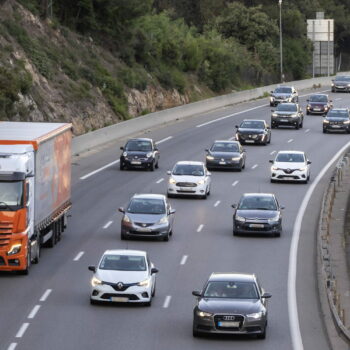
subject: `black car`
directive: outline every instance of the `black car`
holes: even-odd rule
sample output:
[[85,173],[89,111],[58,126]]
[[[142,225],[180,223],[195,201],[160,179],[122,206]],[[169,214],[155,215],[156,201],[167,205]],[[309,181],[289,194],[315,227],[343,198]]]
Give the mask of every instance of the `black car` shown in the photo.
[[202,291],[193,291],[192,294],[197,297],[197,302],[193,311],[193,336],[196,337],[204,333],[221,334],[238,334],[255,335],[261,339],[265,339],[266,335],[267,319],[268,314],[267,307],[267,299],[272,296],[264,291],[255,275],[251,274],[233,273],[212,273],[205,285]]
[[247,119],[242,122],[239,126],[237,125],[235,126],[237,130],[236,133],[236,140],[242,144],[246,144],[250,143],[255,144],[261,144],[265,145],[271,142],[271,129],[269,125],[263,120],[257,120]]
[[310,97],[307,101],[306,113],[307,115],[312,114],[325,114],[333,107],[332,102],[326,94],[314,94],[310,96]]
[[277,106],[276,110],[272,110],[271,121],[271,127],[276,128],[280,126],[293,126],[298,129],[303,127],[303,120],[304,116],[301,107],[296,103],[282,103]]
[[273,194],[255,193],[247,193],[242,196],[237,206],[232,204],[232,206],[235,210],[233,217],[233,235],[244,234],[267,234],[275,236],[280,236],[282,229],[282,217],[281,212],[282,208]]
[[240,171],[245,168],[245,164],[246,156],[245,151],[241,145],[238,141],[225,141],[215,141],[210,149],[206,149],[207,154],[206,157],[206,166],[208,170],[215,168],[221,168],[236,169]]
[[160,156],[159,151],[152,139],[146,138],[135,138],[128,141],[125,146],[120,148],[123,152],[120,157],[120,170],[132,168],[133,167],[150,169],[152,171],[156,168],[158,168],[159,158]]
[[336,92],[341,91],[349,92],[350,90],[350,76],[348,75],[344,76],[335,76],[337,77],[333,80],[332,81],[332,86],[331,88],[332,92]]
[[347,108],[335,108],[331,110],[327,113],[327,114],[323,121],[323,133],[326,133],[332,131],[338,132],[340,131],[350,133],[350,118],[349,109]]

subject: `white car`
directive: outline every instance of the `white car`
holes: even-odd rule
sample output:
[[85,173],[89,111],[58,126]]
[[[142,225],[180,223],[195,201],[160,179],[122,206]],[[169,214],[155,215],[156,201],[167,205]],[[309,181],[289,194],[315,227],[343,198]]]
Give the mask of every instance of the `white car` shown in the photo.
[[310,178],[310,166],[311,162],[307,158],[304,152],[300,151],[281,151],[276,154],[275,160],[270,160],[270,163],[272,163],[271,170],[271,182],[284,181],[296,181],[298,182],[307,183]]
[[92,305],[100,302],[141,303],[147,306],[151,306],[152,298],[155,294],[156,278],[156,274],[158,271],[150,261],[146,252],[135,250],[106,250],[103,255],[97,267],[93,266],[89,266],[89,270],[94,272],[91,282],[91,290],[90,301]]
[[175,165],[172,171],[168,171],[169,178],[168,183],[167,193],[168,197],[172,197],[178,195],[182,195],[199,196],[205,199],[210,194],[211,182],[211,173],[207,169],[203,162],[195,161],[178,161]]

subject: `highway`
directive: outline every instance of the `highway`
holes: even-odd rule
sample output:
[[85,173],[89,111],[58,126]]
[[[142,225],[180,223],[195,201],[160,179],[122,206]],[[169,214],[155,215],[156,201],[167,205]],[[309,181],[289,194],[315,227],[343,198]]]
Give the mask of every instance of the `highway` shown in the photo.
[[[322,134],[322,116],[304,116],[304,127],[299,130],[288,128],[273,129],[271,144],[266,146],[245,145],[247,156],[246,168],[242,172],[212,171],[212,190],[207,200],[182,198],[169,199],[176,210],[174,233],[169,242],[136,240],[120,241],[120,215],[116,208],[126,205],[133,193],[166,193],[167,172],[179,160],[205,160],[205,151],[214,140],[231,138],[234,134],[234,126],[246,118],[270,120],[271,109],[266,98],[239,104],[150,130],[141,135],[159,141],[161,156],[158,169],[153,172],[136,170],[120,171],[116,161],[120,154],[119,147],[125,143],[124,139],[73,160],[73,206],[67,228],[56,248],[43,250],[40,264],[32,266],[29,276],[20,276],[4,273],[0,274],[0,349],[36,350],[110,349],[127,350],[235,349],[293,350],[288,308],[288,286],[289,254],[296,215],[307,190],[317,175],[339,149],[349,141],[349,134]],[[223,272],[230,271],[256,273],[266,291],[273,294],[269,304],[269,324],[265,341],[247,337],[205,337],[197,339],[192,337],[192,310],[196,300],[190,292],[200,289],[212,271]],[[88,265],[96,265],[104,250],[119,248],[147,250],[158,270],[156,295],[151,307],[123,305],[90,305],[89,299],[91,272],[87,270]],[[299,244],[296,289],[301,339],[305,349],[330,350],[319,310],[315,268],[315,230],[323,189],[321,180],[307,209],[306,221],[302,224]],[[232,205],[246,192],[274,192],[281,205],[286,207],[283,213],[283,231],[280,238],[264,237],[232,237]],[[311,181],[307,184],[271,184],[269,180],[269,161],[278,150],[304,150],[311,161]],[[329,93],[336,108],[349,106],[350,98],[346,93]],[[300,92],[300,102],[305,112],[307,90]],[[324,87],[317,91],[331,90]]]

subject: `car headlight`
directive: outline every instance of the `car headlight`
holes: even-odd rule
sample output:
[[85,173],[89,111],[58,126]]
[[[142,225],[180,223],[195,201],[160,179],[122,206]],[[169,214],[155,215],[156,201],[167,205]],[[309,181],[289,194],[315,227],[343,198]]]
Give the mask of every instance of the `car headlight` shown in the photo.
[[124,222],[129,223],[131,222],[130,218],[126,215],[124,215],[123,220]]
[[148,152],[146,155],[147,159],[148,158],[152,157],[153,153],[152,152]]
[[327,111],[328,110],[328,106],[324,106],[324,110]]
[[209,317],[213,316],[213,314],[208,312],[200,311],[202,310],[197,310],[197,315],[200,317]]
[[290,117],[293,118],[297,117],[299,115],[295,114],[291,114]]
[[350,84],[347,84],[348,87],[350,87]]
[[205,182],[205,180],[203,179],[200,180],[196,183],[199,185],[203,185]]
[[245,218],[237,215],[235,216],[235,220],[240,222],[244,222],[247,220]]
[[127,157],[128,153],[127,155],[127,152],[123,152],[123,156],[126,157]]
[[156,224],[164,224],[168,223],[168,219],[167,216],[163,216]]
[[238,161],[242,158],[239,156],[238,157],[234,157],[233,156],[232,161]]
[[150,284],[150,279],[147,279],[143,281],[138,283],[137,285],[140,286],[144,287],[148,287]]
[[303,167],[297,170],[301,171],[306,171],[307,169],[307,167]]
[[273,113],[272,116],[273,117],[278,117],[278,114],[277,113]]
[[261,319],[262,315],[263,317],[263,312],[256,312],[258,313],[253,313],[245,315],[248,317],[246,318],[257,319],[255,320],[260,319]]
[[323,120],[324,125],[325,124],[328,124],[329,122],[329,120]]
[[279,215],[276,215],[276,216],[269,219],[268,220],[269,225],[270,224],[275,223],[278,221],[279,221]]
[[311,107],[311,105],[307,105],[307,109],[310,109]]
[[210,155],[208,155],[207,154],[206,159],[210,160],[214,160],[214,157]]
[[10,249],[7,253],[8,257],[10,255],[13,255],[19,253],[21,250],[21,244],[19,243],[15,244],[13,244]]
[[279,170],[279,168],[275,166],[272,166],[271,169],[271,171],[275,171]]
[[332,81],[331,86],[334,87],[334,83]]
[[169,184],[175,184],[176,182],[176,180],[174,178],[170,177],[169,180]]
[[275,98],[274,96],[271,96],[270,99],[271,102],[273,102]]
[[101,280],[100,280],[94,276],[91,280],[91,285],[94,287],[98,285],[102,285],[103,284]]
[[345,121],[344,120],[343,124],[349,124],[350,122],[349,120]]

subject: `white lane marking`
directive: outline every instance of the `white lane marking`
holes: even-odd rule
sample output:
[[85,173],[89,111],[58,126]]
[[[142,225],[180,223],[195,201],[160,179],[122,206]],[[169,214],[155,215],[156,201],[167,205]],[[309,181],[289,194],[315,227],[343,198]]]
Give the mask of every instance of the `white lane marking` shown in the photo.
[[275,150],[271,152],[270,155],[272,155],[276,153],[276,151]]
[[15,337],[17,338],[21,338],[23,336],[29,325],[29,323],[23,323],[16,335]]
[[216,122],[229,118],[251,111],[264,107],[269,106],[265,104],[263,105],[261,105],[248,109],[225,116],[212,120],[208,122],[206,122],[195,126],[198,128],[208,125],[209,125]]
[[184,265],[186,263],[188,256],[186,255],[184,255],[181,260],[180,265]]
[[11,343],[8,348],[7,350],[13,350],[17,347],[17,343]]
[[293,142],[293,139],[290,139],[286,142],[289,143]]
[[162,178],[157,181],[155,182],[158,184],[164,181],[164,178]]
[[305,133],[307,133],[311,130],[309,129],[307,129],[306,128]]
[[163,308],[168,308],[172,297],[169,295],[170,296],[166,296],[163,306]]
[[28,319],[33,319],[35,317],[41,306],[42,305],[35,305],[29,315],[28,314]]
[[339,158],[346,149],[350,146],[350,142],[346,143],[324,167],[310,185],[303,199],[296,217],[294,225],[289,257],[288,282],[288,310],[289,320],[293,349],[298,350],[303,350],[302,336],[301,335],[299,322],[297,305],[296,286],[297,265],[298,249],[298,244],[301,232],[301,224],[307,207],[311,197],[316,187],[324,175],[335,161]]
[[256,164],[252,166],[251,169],[254,169],[258,167],[258,164]]
[[232,185],[232,186],[236,186],[237,185],[239,181],[237,180],[233,182]]
[[222,202],[219,200],[215,202],[214,207],[216,207]]
[[80,180],[84,180],[106,169],[107,168],[112,166],[120,162],[119,158],[118,160],[112,162],[104,166],[89,173],[81,177],[80,176]]
[[338,101],[342,99],[343,98],[336,98],[335,101]]
[[236,137],[234,136],[232,137],[231,137],[227,140],[230,140],[231,141],[236,139]]
[[103,227],[103,229],[107,229],[113,222],[114,221],[108,221]]
[[49,295],[51,294],[52,290],[53,289],[47,289],[44,293],[40,299],[41,303],[42,302],[46,301]]
[[80,258],[84,255],[84,251],[82,251],[78,253],[73,260],[74,261],[79,261]]
[[201,232],[204,226],[203,224],[200,224],[198,228],[197,227],[197,232]]
[[167,141],[173,138],[173,136],[168,136],[170,137],[167,137],[156,142],[157,145]]

